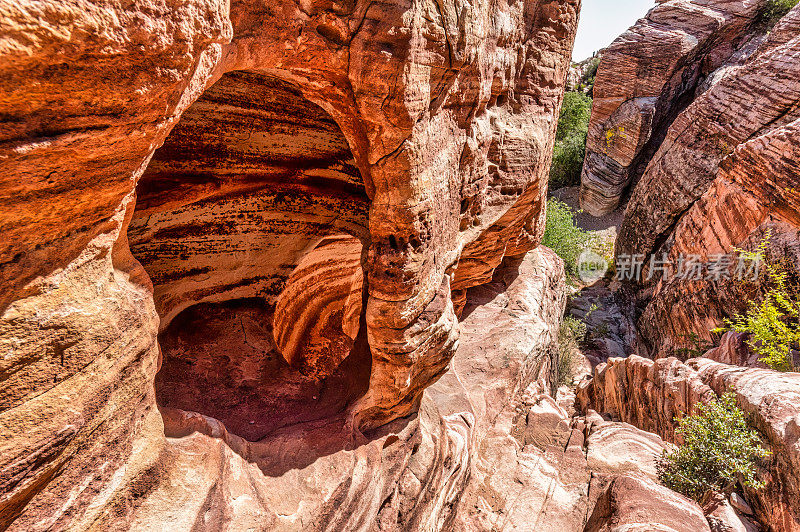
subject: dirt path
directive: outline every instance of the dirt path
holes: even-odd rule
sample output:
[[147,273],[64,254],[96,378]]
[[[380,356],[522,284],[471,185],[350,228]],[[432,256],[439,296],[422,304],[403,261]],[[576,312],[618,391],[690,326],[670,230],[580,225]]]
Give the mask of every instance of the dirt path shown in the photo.
[[[633,313],[629,300],[622,292],[621,284],[614,281],[611,274],[604,279],[599,280],[591,285],[578,287],[568,303],[566,314],[585,323],[587,327],[587,333],[582,345],[580,354],[588,360],[592,367],[612,357],[625,357],[639,350],[638,342],[634,322],[630,317]],[[594,217],[580,210],[579,201],[579,187],[567,187],[552,192],[550,196],[562,202],[574,210],[576,226],[591,232],[612,249],[618,230],[624,218],[624,205],[610,214],[599,217]]]

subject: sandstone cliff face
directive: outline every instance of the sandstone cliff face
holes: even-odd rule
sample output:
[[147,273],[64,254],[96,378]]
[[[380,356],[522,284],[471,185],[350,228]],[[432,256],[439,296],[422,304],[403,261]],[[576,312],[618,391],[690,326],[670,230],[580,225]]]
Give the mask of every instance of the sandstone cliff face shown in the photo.
[[748,415],[773,454],[759,467],[758,476],[767,483],[764,490],[748,490],[746,494],[760,523],[769,530],[782,531],[800,530],[800,512],[796,503],[800,493],[800,483],[797,478],[800,443],[797,427],[800,386],[800,375],[774,372],[766,369],[730,366],[705,358],[692,359],[685,364],[672,357],[654,361],[636,356],[625,359],[612,359],[596,368],[592,379],[581,384],[577,397],[582,409],[593,409],[657,434],[669,441],[676,441],[675,429],[677,425],[675,419],[692,412],[695,404],[731,390],[735,393],[739,405]]
[[[656,105],[684,106],[668,128],[663,124],[646,135],[663,132],[654,154],[639,150],[631,151],[646,168],[634,188],[617,241],[617,255],[642,255],[647,263],[651,257],[677,264],[681,257],[695,256],[702,263],[710,263],[738,248],[753,249],[770,234],[770,256],[800,265],[800,219],[798,130],[800,115],[800,60],[800,9],[794,8],[764,37],[747,40],[748,31],[718,37],[722,51],[740,43],[733,55],[703,50],[703,63],[726,64],[710,75],[698,90],[690,91],[692,102],[685,106],[675,91],[661,92]],[[654,357],[669,356],[679,348],[689,348],[691,334],[710,341],[709,331],[720,325],[724,319],[744,309],[750,296],[739,283],[726,279],[680,280],[674,274],[669,276],[656,273],[652,282],[638,285],[643,313],[637,322],[643,339]],[[602,98],[596,104],[592,120],[600,120],[604,115]],[[586,204],[591,203],[591,176],[584,184]],[[652,49],[639,44],[630,44],[629,54]],[[591,173],[594,155],[587,157],[585,178]],[[641,85],[630,80],[623,84],[630,90]],[[605,87],[618,87],[618,81],[606,80]],[[699,52],[692,52],[679,61],[685,62]],[[602,79],[598,76],[597,89],[602,94]],[[654,9],[652,16],[671,2]],[[718,4],[727,9],[737,3]],[[618,198],[620,190],[608,197]],[[648,28],[649,22],[635,27]]]
[[765,1],[704,1],[671,0],[661,2],[605,50],[595,81],[594,99],[581,186],[581,207],[596,216],[614,211],[630,182],[637,180],[649,165],[676,116],[721,73],[718,69],[741,63],[759,43],[763,30],[754,26]]
[[[540,2],[281,2],[201,0],[137,0],[125,3],[5,2],[0,21],[0,106],[2,117],[0,227],[6,237],[0,247],[0,426],[0,523],[22,530],[144,527],[163,522],[177,527],[327,529],[411,526],[435,530],[454,518],[447,511],[465,479],[465,433],[422,400],[424,390],[445,372],[456,347],[457,317],[469,288],[488,281],[504,257],[521,257],[539,242],[547,170],[578,6],[575,0]],[[283,409],[292,413],[263,424],[251,414]],[[546,348],[532,349],[538,365]],[[182,324],[204,333],[196,338]]]

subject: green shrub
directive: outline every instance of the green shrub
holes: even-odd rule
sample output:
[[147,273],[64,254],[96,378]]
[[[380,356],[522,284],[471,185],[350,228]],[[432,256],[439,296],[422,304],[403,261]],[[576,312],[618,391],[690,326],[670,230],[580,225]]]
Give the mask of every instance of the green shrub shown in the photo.
[[593,332],[595,337],[599,339],[608,338],[610,335],[610,326],[604,322],[599,324],[595,327]]
[[788,299],[786,293],[775,289],[769,292],[761,303],[752,302],[749,311],[742,315],[738,315],[732,320],[725,320],[728,327],[736,332],[752,334],[747,343],[759,357],[759,360],[775,371],[795,371],[791,351],[800,342],[800,326],[796,323],[789,322],[787,318],[798,318],[799,302]]
[[549,181],[551,189],[557,189],[568,186],[574,186],[580,184],[581,173],[585,156],[586,136],[577,134],[562,141],[557,141],[554,148],[553,160],[551,165]]
[[761,8],[756,20],[758,25],[766,29],[770,29],[793,8],[797,5],[800,0],[769,0]]
[[675,431],[683,436],[684,444],[671,452],[665,451],[657,462],[658,478],[665,486],[698,501],[709,490],[730,494],[738,480],[745,486],[760,489],[764,485],[755,478],[757,460],[768,457],[770,452],[761,447],[758,432],[748,428],[743,411],[736,404],[735,394],[729,392],[705,405],[697,405],[697,413],[678,420],[679,426]]
[[587,331],[587,327],[585,323],[573,317],[569,316],[563,320],[559,329],[558,347],[557,386],[573,385],[580,361],[578,351],[581,343],[585,337]]
[[589,97],[579,92],[574,91],[565,93],[557,126],[556,137],[557,141],[566,140],[573,132],[587,130],[591,111],[592,101]]
[[600,57],[595,57],[590,60],[584,73],[581,79],[584,85],[590,86],[594,84],[594,80],[596,76],[597,71],[601,61]]
[[542,244],[550,248],[564,261],[567,274],[572,279],[577,278],[577,261],[583,250],[593,243],[594,239],[588,232],[578,227],[575,222],[573,213],[569,206],[562,202],[552,198],[547,201],[545,231],[543,237]]
[[687,334],[680,334],[679,337],[683,342],[684,344],[688,344],[689,347],[684,347],[676,348],[675,353],[678,357],[684,360],[701,357],[709,350],[713,348],[714,344],[703,339],[696,332],[692,332]]
[[579,183],[585,154],[585,148],[592,103],[592,99],[580,92],[566,92],[558,122],[552,163],[550,173],[550,185],[551,189],[574,185]]
[[757,261],[765,267],[765,277],[764,282],[768,288],[761,301],[751,301],[747,312],[725,320],[725,326],[716,331],[721,332],[728,330],[751,335],[747,345],[759,356],[759,360],[775,371],[795,371],[792,355],[792,350],[800,347],[800,299],[796,289],[789,286],[788,273],[780,264],[767,260],[766,250],[769,239],[769,233],[754,252],[747,252],[743,250],[737,250],[745,260]]

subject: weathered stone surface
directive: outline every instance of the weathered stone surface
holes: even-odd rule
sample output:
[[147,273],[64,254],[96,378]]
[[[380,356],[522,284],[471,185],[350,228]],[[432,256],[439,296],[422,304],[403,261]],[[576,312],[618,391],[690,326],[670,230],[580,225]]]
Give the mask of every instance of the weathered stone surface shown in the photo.
[[593,378],[580,384],[578,394],[578,403],[583,411],[590,409],[656,434],[670,441],[675,441],[675,416],[683,412],[690,412],[693,404],[715,397],[713,390],[702,382],[699,376],[688,367],[674,358],[660,359],[655,361],[637,356],[631,356],[625,359],[613,358],[595,368]]
[[[365,437],[354,440],[335,408],[327,419],[270,428],[264,438],[253,431],[266,430],[262,421],[280,419],[274,413],[263,417],[264,404],[248,411],[241,403],[233,407],[194,387],[201,400],[219,402],[221,410],[240,417],[222,422],[217,418],[174,407],[160,407],[166,438],[160,447],[140,446],[130,460],[147,460],[148,469],[119,487],[95,522],[114,529],[145,529],[150,527],[295,530],[321,529],[446,530],[459,523],[455,510],[481,453],[496,457],[483,443],[482,433],[500,419],[515,416],[521,387],[535,378],[541,387],[547,385],[553,357],[552,336],[565,304],[563,267],[551,251],[536,251],[499,272],[492,287],[474,289],[463,331],[465,340],[455,357],[454,368],[482,361],[481,374],[488,378],[464,380],[471,385],[443,396],[438,390],[447,382],[449,373],[425,395],[418,415],[398,420]],[[248,333],[238,337],[222,313],[216,322],[208,320],[212,312],[201,305],[194,307],[208,326],[222,327],[238,345],[211,329],[200,346],[211,352],[238,353],[252,358],[240,368],[257,367],[256,357],[270,340],[269,331],[259,330],[272,320],[259,318],[260,306],[228,308]],[[176,356],[174,328],[182,335],[191,336],[184,313],[168,326],[162,348]],[[202,365],[197,343],[187,342],[183,346],[193,348],[198,372],[224,379],[225,364]],[[283,396],[303,383],[291,383],[292,374],[282,370]],[[532,454],[520,473],[538,473],[539,463]],[[487,323],[493,324],[496,343],[483,345]],[[326,400],[321,396],[311,412],[318,417],[325,408]],[[546,485],[534,493],[538,501],[547,501]],[[579,442],[573,449],[574,458],[585,461]],[[30,529],[19,524],[29,513],[12,522],[12,529]],[[585,496],[588,474],[576,496]],[[177,379],[187,387],[197,379]],[[284,364],[282,357],[273,355],[274,364]],[[221,339],[226,351],[209,339]],[[258,421],[253,426],[247,421],[249,413]],[[483,350],[483,358],[474,356],[476,348]],[[580,524],[585,511],[574,514]],[[89,525],[82,521],[72,524],[79,528]],[[540,400],[553,404],[545,393]],[[528,514],[518,514],[527,524]],[[157,392],[165,385],[157,380]],[[173,389],[170,399],[180,397]],[[288,409],[297,415],[302,409]],[[498,431],[508,427],[503,421]]]
[[[638,179],[650,163],[665,159],[655,154],[677,115],[706,87],[704,81],[715,77],[717,69],[742,62],[757,46],[763,29],[751,27],[766,1],[727,0],[716,2],[681,0],[662,1],[605,50],[595,83],[594,97],[581,190],[581,207],[596,216],[613,211],[618,205],[627,186]],[[688,170],[698,166],[705,170],[705,158],[688,157],[681,161]],[[651,238],[648,228],[636,229]],[[684,128],[672,127],[675,131],[685,135]],[[704,137],[684,136],[690,140]]]
[[[611,479],[617,476],[633,476],[642,477],[655,481],[657,477],[656,468],[656,461],[669,446],[656,434],[644,431],[626,423],[602,421],[595,421],[588,425],[587,452],[588,465],[593,474],[592,482]],[[587,415],[587,423],[591,416],[592,410]]]
[[[753,249],[770,233],[770,255],[776,259],[786,259],[788,264],[800,264],[800,200],[798,196],[800,169],[800,110],[800,60],[800,9],[795,8],[745,57],[739,57],[736,64],[722,69],[675,119],[655,155],[647,159],[647,169],[634,188],[617,241],[617,255],[643,255],[646,265],[651,256],[677,265],[682,257],[695,257],[700,263],[711,263],[739,248]],[[697,349],[690,339],[694,336],[704,341],[711,341],[710,331],[722,324],[723,320],[745,309],[754,292],[727,278],[706,278],[704,271],[699,280],[678,278],[656,272],[651,282],[640,285],[640,306],[645,307],[637,324],[645,345],[654,357],[676,355],[679,349]],[[734,265],[728,271],[733,276]]]
[[[799,44],[797,34],[800,23],[800,10],[794,9],[743,66],[731,69],[678,116],[635,190],[628,207],[619,240],[622,253],[646,253],[657,250],[656,243],[668,236],[667,232],[686,211],[714,185],[741,188],[761,201],[762,209],[780,212],[785,202],[790,212],[795,204],[791,183],[784,182],[796,174],[797,159],[786,152],[793,149],[789,139],[798,126],[794,123],[799,117],[796,104],[800,99],[800,84],[794,81],[800,71],[796,59]],[[740,223],[730,223],[719,239],[730,235],[740,242],[753,229],[737,236],[741,230]],[[739,216],[745,224],[760,212],[749,214],[746,202],[744,212]],[[700,227],[710,233],[715,226],[709,221]],[[787,42],[780,42],[786,33],[792,36]],[[716,191],[717,196],[725,196],[723,189]],[[759,92],[759,98],[751,98],[755,90]]]
[[288,362],[304,372],[323,377],[330,375],[352,352],[360,327],[364,286],[361,265],[362,244],[355,237],[330,237],[325,239],[303,258],[287,281],[276,303],[273,331],[277,349]]
[[502,521],[507,530],[555,530],[582,526],[585,517],[588,480],[582,431],[574,430],[567,415],[548,394],[557,350],[552,343],[566,303],[566,293],[561,283],[563,264],[551,251],[541,248],[522,261],[510,261],[499,270],[491,283],[469,290],[470,300],[464,311],[459,346],[449,371],[426,392],[449,418],[473,419],[470,482],[460,501],[457,529],[476,531],[489,529]]
[[[447,374],[425,393],[449,419],[469,421],[471,443],[470,479],[460,500],[454,530],[480,531],[493,529],[552,532],[583,529],[597,502],[615,479],[631,476],[644,481],[643,495],[666,490],[655,484],[655,460],[667,446],[657,435],[648,433],[627,424],[606,421],[596,414],[572,418],[546,390],[552,354],[545,348],[565,302],[554,273],[561,272],[560,260],[544,250],[530,253],[522,263],[505,262],[491,283],[469,291],[470,301],[465,308],[459,347]],[[642,518],[641,525],[653,529],[686,519],[679,511],[699,509],[688,500],[677,507],[652,500],[648,503],[658,509]],[[681,496],[671,493],[669,500]]]
[[764,490],[747,490],[745,494],[760,522],[773,530],[800,530],[800,510],[796,502],[800,494],[800,479],[798,475],[800,460],[800,432],[797,427],[800,416],[800,373],[780,373],[765,369],[730,366],[702,358],[690,360],[687,365],[697,371],[699,377],[719,394],[732,390],[736,395],[739,406],[748,414],[751,421],[764,438],[767,446],[773,453],[760,476],[768,483]]
[[[0,162],[0,229],[6,237],[0,245],[0,523],[18,530],[148,527],[168,523],[178,528],[391,528],[433,529],[445,526],[464,477],[464,423],[449,424],[428,404],[413,422],[425,389],[445,372],[459,336],[453,294],[460,306],[469,287],[488,281],[504,257],[521,257],[539,243],[547,170],[578,9],[577,0],[505,2],[287,2],[195,0],[67,3],[47,0],[0,5]],[[275,406],[277,394],[265,406],[252,398],[278,389],[259,378],[268,367],[287,377],[289,405],[303,405],[289,423],[250,423],[252,413]],[[238,400],[244,406],[229,427],[205,412],[188,413],[171,401]],[[313,255],[344,235],[352,248],[332,264]],[[177,327],[189,321],[206,335],[205,345],[237,350],[229,355],[204,349]],[[313,386],[338,383],[353,395],[317,396],[329,406],[315,411]],[[289,313],[312,338],[300,341],[289,331]],[[280,299],[285,288],[309,296],[307,305]],[[394,420],[405,425],[387,436],[372,431]],[[329,380],[349,362],[355,366],[351,379]],[[164,437],[187,431],[185,425],[200,431],[180,438]],[[153,388],[162,359],[166,371]]]
[[755,532],[762,529],[759,526],[737,511],[723,494],[712,494],[712,496],[702,507],[707,519],[712,532]]
[[573,318],[581,320],[587,327],[587,336],[582,347],[582,352],[595,365],[612,357],[624,357],[632,354],[647,353],[638,338],[635,322],[635,314],[629,292],[617,281],[610,283],[605,280],[600,280],[582,290],[571,298],[568,305],[568,311]]
[[608,489],[598,502],[584,530],[588,532],[641,532],[658,531],[662,532],[695,531],[701,532],[710,530],[701,508],[693,501],[658,484],[640,478],[622,476],[614,479]]
[[768,368],[765,364],[759,361],[758,357],[748,345],[749,335],[729,331],[724,334],[720,341],[720,345],[706,352],[703,357],[719,362],[730,365],[750,367]]
[[732,390],[735,394],[739,405],[762,436],[767,447],[773,453],[758,470],[758,477],[768,483],[763,490],[747,490],[746,495],[760,524],[771,530],[800,530],[800,516],[795,502],[800,495],[800,482],[797,478],[800,438],[797,428],[800,414],[800,374],[780,373],[765,369],[730,366],[704,358],[692,359],[685,364],[672,357],[653,361],[634,356],[626,359],[612,359],[605,365],[598,366],[592,379],[582,384],[578,399],[584,409],[593,409],[657,434],[672,442],[679,440],[675,435],[676,419],[690,412],[696,403]]
[[321,107],[312,104],[291,85],[268,76],[247,72],[230,72],[209,88],[186,112],[151,161],[137,185],[137,206],[128,233],[132,253],[144,266],[154,286],[154,297],[163,329],[182,311],[193,304],[256,297],[273,304],[285,290],[287,281],[306,255],[325,237],[346,234],[368,241],[368,199],[363,181],[341,129]]

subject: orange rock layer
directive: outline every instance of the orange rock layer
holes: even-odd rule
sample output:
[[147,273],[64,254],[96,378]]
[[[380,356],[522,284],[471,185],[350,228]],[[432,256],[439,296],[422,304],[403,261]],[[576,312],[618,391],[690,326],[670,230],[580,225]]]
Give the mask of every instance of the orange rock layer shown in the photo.
[[18,530],[169,527],[305,529],[312,520],[321,527],[439,528],[453,518],[448,512],[465,476],[459,430],[422,402],[424,390],[446,372],[460,333],[457,315],[469,288],[490,280],[504,257],[521,257],[539,244],[548,167],[579,6],[578,0],[537,2],[373,1],[144,0],[71,3],[49,0],[11,4],[0,10],[0,231],[0,443],[0,526]]

